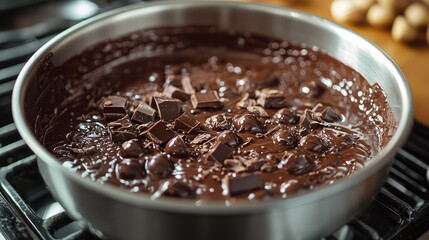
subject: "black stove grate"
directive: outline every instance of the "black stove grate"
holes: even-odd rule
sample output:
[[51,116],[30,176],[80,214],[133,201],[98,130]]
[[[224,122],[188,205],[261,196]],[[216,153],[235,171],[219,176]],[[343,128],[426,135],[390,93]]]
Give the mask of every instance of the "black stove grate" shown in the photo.
[[[0,111],[1,115],[0,120],[0,236],[11,240],[30,239],[34,238],[43,240],[60,239],[98,239],[82,224],[69,218],[59,203],[55,201],[49,193],[38,171],[35,156],[20,137],[13,122],[11,112],[11,94],[16,77],[31,54],[64,28],[77,22],[61,20],[61,24],[53,25],[49,28],[35,28],[12,26],[4,26],[6,22],[0,23]],[[429,166],[429,128],[417,122],[407,143],[397,154],[388,178],[380,191],[374,198],[371,204],[364,209],[357,217],[333,235],[325,238],[330,240],[341,239],[347,240],[374,239],[415,239],[429,230],[429,186],[426,176]],[[100,6],[100,11],[106,10],[138,1],[139,0],[90,0]],[[0,7],[0,15],[11,17],[26,7],[21,7],[14,9],[7,9]],[[54,1],[48,0],[26,1],[31,2],[33,7],[37,4],[47,4]]]

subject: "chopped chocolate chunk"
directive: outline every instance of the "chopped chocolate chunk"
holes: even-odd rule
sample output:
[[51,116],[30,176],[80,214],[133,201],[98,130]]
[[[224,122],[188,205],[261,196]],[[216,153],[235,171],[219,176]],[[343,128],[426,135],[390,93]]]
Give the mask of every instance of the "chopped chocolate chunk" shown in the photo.
[[217,131],[227,130],[230,129],[231,125],[231,124],[230,120],[226,117],[226,115],[222,113],[222,114],[213,115],[206,119],[205,124],[209,129]]
[[127,113],[127,100],[125,97],[115,96],[108,96],[106,100],[104,101],[103,110],[103,114],[106,119],[106,120],[110,121],[117,120],[124,117]]
[[155,117],[156,111],[151,107],[147,104],[143,102],[141,102],[136,109],[135,109],[133,114],[131,120],[139,123],[144,124],[155,121]]
[[340,120],[341,118],[341,116],[331,107],[326,107],[321,113],[321,119],[327,122],[336,122]]
[[178,99],[182,101],[186,101],[190,99],[190,94],[189,94],[178,88],[174,86],[170,85],[169,85],[164,88],[163,95],[164,93],[167,97],[174,98]]
[[265,108],[281,108],[289,106],[287,99],[284,97],[283,93],[277,90],[267,89],[262,89],[258,94],[259,98],[258,96],[257,103],[260,105]]
[[299,125],[307,129],[314,129],[318,127],[319,126],[319,122],[315,121],[315,120],[311,111],[307,109],[305,109],[303,114],[300,116]]
[[282,129],[273,134],[272,139],[274,144],[287,147],[290,148],[295,147],[297,142],[297,136],[296,138],[297,133],[293,132],[295,131]]
[[175,119],[174,124],[174,128],[177,130],[182,130],[188,133],[190,133],[199,127],[200,123],[194,116],[194,115],[190,113],[185,111],[181,116]]
[[286,170],[290,173],[294,175],[301,175],[307,173],[311,171],[313,167],[313,162],[305,155],[298,155],[300,156],[293,155],[289,155],[287,159],[286,160]]
[[278,123],[287,124],[297,124],[299,119],[295,113],[295,112],[287,108],[283,108],[279,110],[273,115],[273,119],[275,119]]
[[257,189],[262,188],[262,182],[261,184],[260,174],[243,174],[236,177],[228,177],[227,181],[227,185],[229,190],[230,195],[233,196],[249,191]]
[[125,142],[121,145],[120,153],[122,157],[127,158],[137,158],[141,156],[144,152],[144,151],[141,147],[137,139],[133,139]]
[[233,151],[233,149],[226,145],[220,142],[219,142],[209,151],[208,156],[208,160],[215,161],[219,162],[219,163],[223,164],[224,160],[230,158]]
[[211,90],[210,91],[203,93],[200,92],[192,94],[191,99],[192,104],[194,108],[198,109],[203,108],[215,108],[213,109],[221,108],[223,107],[223,103],[221,102],[219,97],[217,91]]
[[109,130],[109,134],[112,141],[117,142],[121,142],[136,138],[137,138],[137,134],[135,129],[128,117],[129,116],[124,116],[124,117],[115,121],[108,123]]
[[155,97],[154,100],[155,101],[159,116],[160,116],[161,120],[163,120],[169,122],[173,121],[178,117],[180,116],[181,112],[181,102],[175,99],[164,98],[160,97]]
[[169,154],[174,157],[181,158],[185,158],[189,156],[189,151],[184,141],[180,136],[175,136],[177,137],[172,138],[167,144],[165,148],[165,152]]
[[151,179],[161,179],[170,176],[174,168],[174,165],[170,158],[167,154],[159,153],[158,154],[151,156],[146,162],[146,169]]
[[116,176],[118,179],[125,180],[138,180],[144,178],[146,175],[145,169],[143,165],[136,159],[123,159],[123,160],[119,162],[116,166]]
[[175,132],[169,128],[168,129],[167,125],[161,120],[157,122],[144,132],[141,134],[143,135],[157,144],[163,144],[167,142],[176,136]]
[[243,143],[243,141],[241,137],[236,133],[234,131],[228,130],[226,131],[225,131],[220,134],[219,135],[217,141],[222,142],[222,143],[227,145],[232,148],[234,148]]
[[233,120],[233,122],[234,126],[237,131],[240,132],[263,133],[265,131],[265,127],[264,126],[254,115],[250,114],[246,114],[238,116]]
[[182,198],[190,199],[195,197],[195,194],[192,188],[186,183],[177,179],[168,179],[161,183],[159,189],[153,196],[155,199],[161,196],[171,197]]
[[191,79],[187,76],[186,76],[181,79],[181,84],[183,89],[185,93],[190,94],[194,94],[196,92],[191,82]]
[[300,142],[300,146],[304,149],[315,153],[320,153],[318,154],[325,152],[329,149],[328,144],[321,138],[313,134],[309,134],[301,138]]

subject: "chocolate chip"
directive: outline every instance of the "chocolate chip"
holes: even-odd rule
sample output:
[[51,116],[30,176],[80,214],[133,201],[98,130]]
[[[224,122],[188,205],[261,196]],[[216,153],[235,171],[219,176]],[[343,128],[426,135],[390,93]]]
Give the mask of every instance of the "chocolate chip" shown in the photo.
[[116,175],[118,179],[127,180],[136,180],[144,178],[146,175],[145,169],[143,165],[136,159],[124,159],[116,165]]
[[304,149],[315,153],[319,153],[319,154],[327,151],[328,150],[328,146],[326,142],[324,140],[317,136],[312,134],[311,134],[304,136],[300,141],[300,146]]
[[276,122],[284,124],[297,124],[299,119],[295,112],[291,110],[288,108],[283,108],[279,110],[273,115],[273,118]]
[[289,155],[289,156],[286,161],[286,166],[285,164],[286,169],[290,174],[297,175],[301,175],[307,173],[311,171],[313,167],[313,162],[305,155],[298,155],[300,156],[293,155]]
[[219,142],[215,144],[213,148],[209,151],[207,159],[212,161],[216,161],[222,164],[223,164],[224,160],[231,157],[232,153],[233,153],[233,149],[226,145],[220,142]]
[[152,179],[160,179],[170,176],[174,168],[174,164],[173,163],[168,155],[162,153],[158,153],[158,154],[152,156],[147,160],[146,165],[146,169],[149,175]]
[[340,120],[341,118],[341,116],[331,107],[326,107],[321,113],[321,119],[327,122],[336,122]]
[[125,141],[132,139],[137,138],[137,134],[134,127],[128,117],[129,116],[124,116],[124,117],[115,121],[108,123],[109,131],[109,135],[112,141],[116,142],[120,142]]
[[219,114],[211,116],[210,117],[206,119],[205,124],[209,129],[217,131],[227,130],[230,129],[231,125],[231,123],[229,119],[227,118],[225,114]]
[[200,124],[200,123],[194,116],[194,115],[188,112],[184,112],[181,116],[175,119],[174,124],[174,128],[178,130],[182,130],[188,133],[189,133],[195,130]]
[[296,134],[297,136],[297,133],[291,130],[289,130],[281,129],[273,134],[272,139],[274,144],[281,146],[284,146],[290,148],[296,146],[297,139]]
[[174,98],[178,99],[182,101],[186,101],[190,99],[190,94],[189,94],[178,88],[174,86],[170,85],[169,85],[164,88],[163,95],[164,93],[167,97]]
[[233,120],[233,124],[235,128],[239,132],[244,132],[259,133],[263,133],[265,130],[264,126],[254,115],[250,114],[243,114],[245,115],[238,116]]
[[117,120],[124,117],[127,113],[127,99],[123,97],[117,96],[108,96],[106,100],[104,101],[103,110],[103,114],[106,119],[106,120],[110,121]]
[[162,183],[161,184],[158,191],[157,190],[157,195],[169,197],[173,197],[190,199],[195,197],[195,194],[192,188],[186,183],[177,179],[169,179],[167,180],[166,180]]
[[122,157],[127,158],[137,158],[141,156],[144,152],[145,151],[141,148],[139,143],[137,139],[133,139],[125,142],[121,145],[120,153]]
[[158,112],[161,119],[162,120],[169,122],[173,121],[178,117],[180,116],[181,112],[181,102],[175,99],[164,98],[160,97],[155,97],[154,100],[155,101]]
[[216,109],[221,108],[223,107],[223,103],[221,102],[219,97],[217,91],[212,90],[204,93],[199,92],[191,95],[191,102],[194,108],[198,109],[203,108],[212,108]]
[[240,194],[249,191],[257,189],[261,189],[262,185],[260,177],[260,174],[243,174],[236,177],[228,177],[227,181],[227,185],[231,196],[239,195]]
[[146,103],[143,102],[138,105],[138,106],[134,111],[133,115],[131,119],[131,120],[139,123],[144,124],[155,121],[155,117],[156,111]]
[[151,140],[157,144],[163,144],[167,142],[176,136],[175,132],[169,128],[167,126],[163,121],[159,121],[154,124],[148,129],[144,132],[141,134]]
[[175,136],[177,137],[172,138],[167,144],[165,148],[165,152],[169,154],[174,157],[181,158],[185,158],[189,156],[189,151],[185,143],[181,137],[179,136]]
[[234,131],[228,130],[226,131],[225,131],[220,134],[219,135],[217,141],[222,142],[222,143],[227,145],[232,148],[234,148],[240,145],[243,141],[241,137],[236,133]]
[[284,96],[283,93],[277,90],[267,89],[262,89],[258,94],[259,98],[258,96],[257,103],[260,105],[265,108],[281,108],[286,107],[289,105],[287,100]]

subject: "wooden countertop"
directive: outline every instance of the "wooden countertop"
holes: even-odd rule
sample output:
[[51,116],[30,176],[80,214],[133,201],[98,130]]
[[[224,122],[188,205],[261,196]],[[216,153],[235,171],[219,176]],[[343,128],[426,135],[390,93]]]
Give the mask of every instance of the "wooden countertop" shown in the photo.
[[[341,24],[344,26],[358,33],[382,48],[387,54],[391,56],[401,69],[405,75],[410,85],[413,94],[415,117],[420,121],[429,126],[429,46],[417,47],[413,47],[394,41],[391,37],[389,29],[377,29],[367,25],[358,26],[349,24]],[[330,6],[331,0],[269,0],[265,1],[252,1],[255,2],[260,2],[271,3],[294,8],[333,20],[329,10]]]

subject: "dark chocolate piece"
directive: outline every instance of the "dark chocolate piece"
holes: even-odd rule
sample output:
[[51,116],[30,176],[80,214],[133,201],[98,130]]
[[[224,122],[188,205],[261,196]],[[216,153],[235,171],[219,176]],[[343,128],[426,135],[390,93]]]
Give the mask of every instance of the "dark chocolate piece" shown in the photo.
[[186,101],[190,99],[190,94],[189,94],[178,88],[174,86],[170,85],[169,85],[164,88],[163,95],[164,93],[167,97],[174,98],[178,99],[182,101]]
[[264,89],[259,92],[257,102],[260,105],[265,108],[279,108],[288,107],[288,102],[286,98],[284,97],[283,93],[277,90],[268,89]]
[[290,148],[295,147],[297,142],[297,138],[296,135],[297,135],[294,131],[290,130],[281,129],[273,134],[272,139],[274,144],[287,147]]
[[169,154],[174,157],[181,158],[185,158],[189,156],[189,151],[184,141],[181,136],[177,136],[173,138],[167,143],[167,144],[165,148],[165,152]]
[[222,142],[222,143],[227,145],[232,148],[234,148],[240,145],[243,141],[241,137],[236,133],[234,131],[228,130],[226,131],[225,131],[220,134],[219,135],[217,141]]
[[160,120],[154,124],[148,129],[144,132],[141,134],[151,140],[157,144],[164,144],[176,136],[175,132],[169,128],[167,126],[164,122]]
[[295,113],[295,112],[287,108],[283,108],[279,110],[273,115],[273,119],[275,119],[278,123],[289,124],[297,124],[299,119]]
[[141,156],[144,152],[144,151],[141,147],[138,140],[137,139],[133,139],[125,142],[121,145],[120,153],[122,157],[127,158],[137,158]]
[[168,75],[166,78],[165,85],[171,85],[178,88],[182,88],[182,83],[181,79],[177,77],[174,75]]
[[123,117],[127,114],[127,100],[125,97],[117,96],[108,96],[103,105],[103,114],[106,119],[106,120],[110,121],[117,120]]
[[166,154],[162,153],[158,153],[158,154],[152,156],[147,160],[146,165],[146,169],[151,179],[161,179],[170,176],[174,168],[174,164],[170,159],[170,157]]
[[286,160],[286,169],[290,174],[297,175],[302,175],[311,171],[313,167],[313,162],[305,155],[298,155],[300,156],[293,155],[289,155],[287,159]]
[[316,121],[311,110],[305,109],[303,114],[300,116],[299,125],[307,129],[315,129],[321,125],[320,122]]
[[159,115],[162,121],[163,120],[169,122],[173,121],[178,117],[180,116],[181,110],[181,102],[175,99],[171,99],[159,97],[154,97],[154,99],[158,112]]
[[203,108],[215,108],[213,109],[221,108],[223,107],[223,103],[221,102],[219,97],[217,91],[211,90],[204,93],[199,92],[197,93],[192,94],[191,99],[192,104],[194,108],[198,109]]
[[331,107],[326,107],[321,113],[321,119],[327,122],[336,122],[340,120],[341,118],[341,116]]
[[229,191],[231,196],[233,196],[246,192],[257,189],[261,189],[262,185],[260,177],[260,174],[244,174],[236,177],[228,177],[228,185]]
[[155,121],[155,117],[156,111],[146,103],[143,102],[138,105],[138,106],[134,111],[133,115],[131,119],[131,120],[139,123],[144,124]]
[[264,133],[262,132],[266,131],[264,126],[254,115],[250,114],[243,114],[245,115],[237,116],[233,121],[233,122],[235,129],[239,132]]
[[128,117],[129,116],[124,116],[124,117],[115,121],[108,123],[109,130],[109,134],[112,141],[117,142],[121,142],[136,138],[137,138],[137,134],[135,129]]
[[116,175],[118,179],[127,180],[138,180],[143,178],[146,176],[146,172],[144,166],[136,159],[124,159],[116,165]]
[[222,114],[218,114],[208,117],[205,122],[205,126],[212,130],[218,131],[227,130],[231,128],[231,123],[229,119],[227,118],[225,114],[221,113]]
[[192,132],[193,131],[197,128],[199,127],[200,123],[194,116],[194,115],[188,112],[184,112],[181,116],[175,119],[174,124],[174,128],[177,130],[182,130],[188,133]]
[[313,134],[309,134],[300,139],[300,146],[304,149],[312,152],[321,154],[321,153],[325,152],[329,149],[328,145],[324,140],[317,136]]
[[219,163],[223,164],[224,160],[230,158],[232,153],[233,153],[233,149],[226,145],[220,142],[217,142],[214,147],[209,151],[208,156],[208,160],[215,161],[219,162]]

